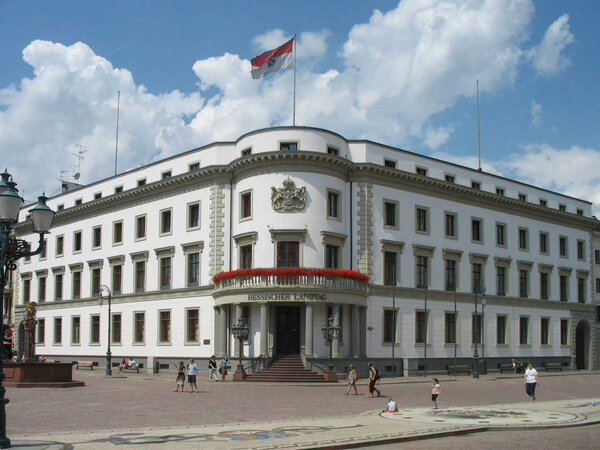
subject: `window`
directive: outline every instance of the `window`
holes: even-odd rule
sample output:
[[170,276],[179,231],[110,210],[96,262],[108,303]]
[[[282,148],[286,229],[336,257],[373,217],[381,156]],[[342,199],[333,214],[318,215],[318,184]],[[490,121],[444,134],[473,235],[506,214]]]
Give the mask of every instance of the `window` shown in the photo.
[[135,240],[141,240],[146,238],[146,217],[147,216],[143,215],[141,216],[137,216],[135,219]]
[[566,210],[566,205],[564,204],[559,204],[559,210],[565,212]]
[[502,188],[496,188],[496,194],[500,196],[504,196],[505,194],[505,190]]
[[123,191],[123,186],[118,186],[114,188],[114,192],[115,194],[122,193]]
[[23,304],[26,305],[31,301],[31,280],[29,279],[23,279]]
[[529,342],[528,338],[529,318],[527,317],[520,317],[519,320],[519,344],[522,345],[527,345]]
[[585,295],[585,278],[581,277],[577,277],[578,298],[578,303],[585,303],[586,300]]
[[118,344],[122,343],[121,342],[122,331],[121,329],[122,323],[121,318],[121,314],[112,314],[111,321],[112,321],[111,326],[111,343]]
[[195,163],[190,163],[188,166],[188,171],[191,172],[198,170],[200,167],[200,163],[198,162],[193,162]]
[[445,236],[449,238],[455,238],[457,237],[456,232],[456,214],[450,213],[445,213]]
[[81,321],[80,316],[75,316],[77,317],[72,317],[71,328],[71,344],[79,345],[80,343]]
[[525,194],[520,193],[519,192],[518,197],[519,200],[524,202],[527,201],[527,195]]
[[100,191],[99,193],[95,193],[93,196],[94,200],[98,200],[98,199],[102,198],[102,194]]
[[200,338],[199,327],[199,309],[186,309],[186,342],[199,342]]
[[595,259],[595,264],[600,264],[600,250],[596,250],[594,251]]
[[600,293],[600,278],[596,278],[595,283],[596,289],[596,293]]
[[247,219],[252,217],[252,191],[241,193],[240,198],[240,215],[241,219]]
[[72,272],[72,299],[77,299],[81,298],[81,271],[77,270]]
[[566,237],[560,235],[559,240],[559,255],[562,257],[567,257],[568,255],[568,242]]
[[331,191],[327,191],[327,218],[334,218],[339,219],[340,215],[339,206],[339,193]]
[[548,234],[544,232],[540,232],[539,238],[540,252],[540,253],[544,254],[548,254]]
[[496,266],[496,279],[497,295],[502,296],[506,296],[506,288],[507,284],[506,273],[506,267],[502,266]]
[[248,148],[241,151],[241,155],[242,157],[251,155],[252,153],[252,148]]
[[56,273],[54,277],[54,299],[55,301],[59,301],[63,299],[63,273]]
[[384,166],[390,168],[396,168],[396,161],[387,159],[384,159]]
[[580,260],[585,260],[585,248],[584,246],[585,242],[581,240],[577,240],[577,258]]
[[100,315],[91,315],[90,318],[90,344],[99,344],[100,342]]
[[297,152],[298,150],[298,143],[296,142],[281,142],[280,145],[280,151],[285,152]]
[[160,235],[167,235],[172,233],[172,209],[167,209],[160,212]]
[[522,298],[527,298],[528,296],[529,275],[529,271],[525,269],[520,269],[519,272],[519,296]]
[[478,242],[482,243],[483,241],[483,231],[482,220],[480,219],[472,219],[472,241],[474,242]]
[[481,183],[479,182],[472,181],[472,183],[471,184],[473,189],[480,190],[481,188]]
[[540,344],[543,346],[548,346],[549,344],[549,337],[550,319],[548,318],[541,318],[540,325]]
[[133,343],[141,344],[145,342],[145,312],[134,312],[134,324]]
[[200,268],[200,252],[192,252],[187,254],[187,287],[194,287],[199,286]]
[[396,284],[397,278],[397,253],[389,251],[384,251],[384,285],[392,286]]
[[507,344],[506,328],[507,326],[507,316],[497,316],[496,333],[496,344],[503,345]]
[[146,261],[135,261],[134,265],[135,269],[135,283],[134,287],[136,292],[145,292],[146,265]]
[[159,311],[159,343],[171,343],[171,311]]
[[112,294],[118,295],[122,293],[122,264],[113,264],[111,267],[111,286]]
[[169,170],[164,172],[161,174],[161,177],[163,180],[171,177],[172,176],[172,172],[173,171]]
[[325,247],[325,269],[339,269],[339,247],[334,245],[326,244]]
[[500,247],[505,247],[507,246],[506,239],[506,225],[501,223],[496,223],[496,245]]
[[565,302],[569,301],[568,300],[568,276],[566,275],[560,275],[559,279],[560,289],[560,301]]
[[251,269],[253,265],[253,247],[251,243],[250,245],[246,245],[240,246],[240,269]]
[[65,236],[61,235],[56,237],[55,246],[55,253],[56,257],[63,256],[64,250],[64,237]]
[[167,289],[171,289],[172,269],[172,258],[173,257],[169,256],[159,258],[160,273],[159,278],[159,286],[161,290]]
[[82,199],[80,198],[78,199],[76,199],[74,203],[76,207],[77,206],[82,204]]
[[336,148],[329,146],[327,148],[327,152],[328,154],[338,156],[339,154],[339,150]]
[[528,230],[524,228],[519,228],[518,232],[519,242],[519,249],[524,251],[528,250]]
[[415,322],[415,344],[427,344],[427,327],[428,313],[425,311],[416,311]]
[[456,344],[456,313],[450,313],[446,312],[444,320],[445,327],[444,332],[444,344]]
[[416,167],[416,172],[418,175],[427,176],[427,169],[422,167]]
[[578,208],[576,211],[577,215],[582,216],[583,216],[584,212],[583,210]]
[[64,204],[61,204],[57,205],[57,211],[61,211],[64,210]]
[[200,205],[199,201],[194,203],[188,204],[187,211],[187,228],[188,230],[192,229],[196,229],[200,228]]
[[118,221],[113,223],[113,245],[119,245],[123,243],[123,221]]
[[97,249],[101,247],[101,230],[102,232],[101,226],[97,226],[92,228],[92,247],[93,249]]
[[383,343],[398,343],[400,336],[400,327],[398,311],[391,309],[384,309],[383,326]]
[[484,286],[483,273],[483,267],[481,263],[472,263],[472,293],[478,293],[482,292],[482,287]]
[[277,267],[300,267],[299,258],[299,242],[291,241],[277,241]]
[[45,343],[45,319],[43,318],[38,318],[37,321],[37,333],[36,340],[38,345],[44,345]]
[[91,269],[91,296],[96,297],[97,297],[100,291],[101,281],[101,268],[97,267]]
[[455,183],[455,175],[445,174],[445,181],[449,183]]
[[384,201],[384,210],[385,214],[384,221],[384,226],[388,227],[392,227],[397,228],[397,202]]
[[146,185],[146,179],[145,178],[137,180],[137,186],[140,187]]
[[419,207],[416,207],[416,231],[420,233],[427,233],[429,229],[428,218],[428,209]]
[[416,280],[417,288],[427,289],[428,285],[428,256],[416,256]]
[[54,320],[54,330],[53,343],[56,345],[61,345],[62,343],[62,318],[60,317],[55,317]]
[[547,272],[541,272],[540,275],[540,298],[546,300],[548,300],[549,296],[548,292],[549,284],[549,277]]
[[569,324],[569,320],[567,319],[561,319],[560,324],[560,346],[564,346],[568,345],[568,338]]
[[81,252],[82,246],[82,231],[75,231],[73,235],[73,252],[76,253]]
[[46,284],[47,279],[46,276],[41,276],[39,277],[38,278],[38,295],[37,300],[40,304],[41,303],[46,301],[46,288],[47,282]]
[[456,291],[457,286],[456,283],[456,260],[445,259],[445,291]]
[[481,335],[482,330],[481,325],[482,327],[482,318],[481,314],[473,314],[472,317],[472,328],[471,326],[472,334],[471,342],[474,346],[474,344],[481,344],[482,340],[481,339],[482,333]]

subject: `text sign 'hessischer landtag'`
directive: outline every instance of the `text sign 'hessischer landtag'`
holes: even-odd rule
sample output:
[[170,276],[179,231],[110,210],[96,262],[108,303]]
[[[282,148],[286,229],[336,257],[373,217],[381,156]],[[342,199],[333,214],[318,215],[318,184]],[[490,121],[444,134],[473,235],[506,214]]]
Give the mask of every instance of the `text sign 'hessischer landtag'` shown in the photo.
[[248,301],[304,301],[302,302],[311,301],[327,301],[327,294],[323,293],[255,293],[253,294],[248,294]]

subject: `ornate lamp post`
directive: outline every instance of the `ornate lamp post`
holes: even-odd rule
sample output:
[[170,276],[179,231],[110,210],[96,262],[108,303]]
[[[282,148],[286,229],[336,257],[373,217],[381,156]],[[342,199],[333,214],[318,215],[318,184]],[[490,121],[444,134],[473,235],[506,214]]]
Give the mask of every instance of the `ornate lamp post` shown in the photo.
[[235,339],[239,339],[239,362],[233,377],[234,380],[239,381],[244,380],[247,376],[243,366],[242,360],[243,354],[243,341],[247,339],[249,335],[249,329],[248,325],[246,321],[243,317],[240,317],[237,324],[232,326],[232,332]]
[[330,316],[327,323],[322,326],[322,332],[324,339],[328,342],[329,346],[329,360],[327,372],[326,377],[329,380],[335,378],[334,368],[332,360],[332,342],[339,338],[340,328],[338,325],[334,325],[334,319]]
[[[473,362],[473,378],[479,378],[480,375],[479,368],[478,342],[481,337],[482,327],[478,320],[478,300],[479,294],[485,295],[486,288],[484,287],[477,286],[475,293],[474,311],[475,323],[475,332]],[[483,305],[482,308],[483,311]]]
[[487,375],[487,364],[485,360],[485,307],[487,302],[487,298],[485,294],[485,289],[483,289],[481,298],[482,316],[481,337],[482,347],[483,375]]
[[107,344],[106,361],[106,365],[105,374],[108,376],[112,376],[112,357],[110,345],[111,337],[111,307],[112,293],[109,287],[105,285],[101,285],[99,288],[99,292],[98,294],[100,306],[102,306],[105,297],[108,301],[108,329]]
[[[17,261],[21,258],[40,254],[44,247],[44,235],[48,233],[54,217],[54,212],[46,204],[47,198],[43,195],[38,198],[38,204],[30,211],[34,232],[39,233],[39,241],[38,248],[34,251],[30,251],[30,243],[10,236],[14,225],[18,220],[18,216],[24,200],[18,194],[15,183],[5,169],[0,178],[0,326],[4,326],[4,289],[9,277],[9,272],[15,271]],[[6,435],[6,411],[5,407],[9,400],[5,398],[5,389],[2,384],[5,378],[2,357],[0,356],[0,448],[8,448],[12,446],[10,440]],[[0,339],[0,355],[4,353],[3,339]]]

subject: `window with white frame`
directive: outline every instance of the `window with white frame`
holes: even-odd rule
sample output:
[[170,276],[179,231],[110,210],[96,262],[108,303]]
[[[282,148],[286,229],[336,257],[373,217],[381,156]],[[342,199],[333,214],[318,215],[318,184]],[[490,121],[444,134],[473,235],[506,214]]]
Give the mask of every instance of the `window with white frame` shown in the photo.
[[452,312],[445,312],[444,319],[444,344],[453,344],[457,343],[457,317],[456,313]]
[[90,345],[98,345],[100,342],[100,315],[95,314],[90,316]]
[[529,343],[529,317],[525,317],[521,316],[520,318],[519,316],[519,344],[522,345],[528,345]]
[[393,201],[385,200],[384,203],[384,227],[398,228],[398,203]]
[[45,345],[45,318],[38,318],[37,321],[37,327],[36,344],[39,345]]
[[81,322],[81,318],[78,316],[73,316],[71,319],[71,344],[75,345],[79,345],[80,343]]
[[186,309],[186,342],[191,343],[197,343],[200,341],[199,318],[199,309],[195,308]]
[[111,342],[114,344],[120,344],[122,337],[122,318],[120,313],[113,313],[111,317]]
[[200,202],[195,202],[187,205],[187,229],[189,230],[200,229]]
[[455,213],[451,213],[445,212],[445,238],[457,238],[457,216]]
[[528,236],[528,229],[524,228],[519,228],[518,231],[518,235],[519,249],[523,251],[528,251],[529,247]]
[[424,207],[416,207],[416,233],[429,233],[429,209]]
[[161,210],[160,213],[160,236],[166,235],[170,235],[172,232],[172,210],[170,207],[169,209]]
[[145,343],[145,312],[141,311],[137,311],[139,312],[134,312],[133,317],[134,322],[133,325],[134,328],[133,333],[133,344],[141,344]]
[[240,220],[246,220],[252,218],[252,191],[247,191],[240,194]]
[[390,308],[384,308],[383,327],[383,343],[400,343],[401,330],[400,329],[399,313],[398,309],[394,310]]
[[113,245],[121,245],[123,242],[123,220],[119,221],[113,222]]
[[171,311],[167,310],[162,310],[164,311],[159,311],[159,343],[165,344],[166,343],[171,343]]
[[55,256],[58,257],[63,256],[64,252],[64,235],[59,235],[61,236],[56,236],[55,245]]
[[327,209],[326,214],[328,218],[340,219],[340,193],[332,190],[327,190]]
[[135,221],[135,239],[136,241],[145,239],[146,237],[146,215],[139,215],[141,216],[136,216]]
[[53,340],[53,344],[56,345],[61,345],[62,343],[62,318],[60,317],[55,317],[54,319]]
[[96,226],[92,228],[92,249],[97,249],[101,248],[102,228],[101,226]]
[[496,319],[496,343],[499,345],[507,345],[507,328],[508,320],[507,316],[503,315],[498,315]]

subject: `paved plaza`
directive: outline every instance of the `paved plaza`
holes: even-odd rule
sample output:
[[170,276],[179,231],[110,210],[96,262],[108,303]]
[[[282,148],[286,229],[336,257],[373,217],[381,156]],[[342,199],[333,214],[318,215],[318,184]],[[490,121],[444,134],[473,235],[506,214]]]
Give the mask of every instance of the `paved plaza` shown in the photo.
[[[411,377],[385,381],[380,385],[383,397],[371,399],[366,396],[365,380],[360,380],[359,396],[345,396],[345,384],[275,384],[227,382],[210,383],[202,376],[199,385],[200,393],[174,393],[174,376],[135,374],[106,377],[101,370],[75,372],[74,379],[85,381],[86,387],[66,389],[8,389],[7,430],[14,447],[97,449],[126,445],[130,448],[272,449],[277,448],[358,448],[370,445],[384,445],[445,437],[450,443],[455,437],[490,431],[506,432],[509,442],[511,431],[556,429],[568,427],[569,431],[590,429],[589,425],[600,422],[600,373],[541,373],[539,394],[535,402],[529,402],[524,390],[522,376],[484,376],[477,380],[467,377],[439,377],[443,388],[439,410],[432,409],[430,398],[431,380]],[[389,395],[398,401],[401,411],[396,414],[381,413]],[[573,439],[571,448],[587,448],[582,438],[582,447]]]

